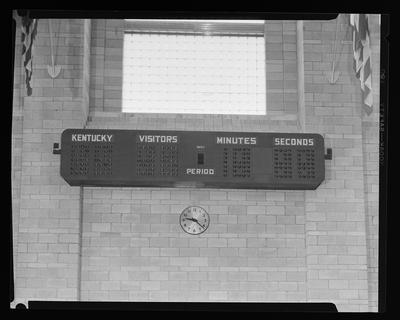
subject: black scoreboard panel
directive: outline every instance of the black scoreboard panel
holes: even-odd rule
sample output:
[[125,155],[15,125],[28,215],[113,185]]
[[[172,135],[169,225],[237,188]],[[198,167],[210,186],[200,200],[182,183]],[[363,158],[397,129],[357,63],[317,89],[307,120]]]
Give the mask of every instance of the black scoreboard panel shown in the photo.
[[62,133],[61,144],[61,176],[71,185],[104,186],[159,187],[193,187],[216,188],[258,189],[315,189],[325,179],[324,141],[322,136],[317,134],[228,132],[134,130],[67,129]]

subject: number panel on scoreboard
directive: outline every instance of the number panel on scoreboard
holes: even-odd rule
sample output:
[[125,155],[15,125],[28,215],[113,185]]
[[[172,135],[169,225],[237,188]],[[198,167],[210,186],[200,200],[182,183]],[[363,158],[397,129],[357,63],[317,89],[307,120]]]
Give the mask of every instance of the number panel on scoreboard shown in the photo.
[[62,133],[61,166],[61,176],[71,185],[112,186],[155,187],[192,187],[270,189],[314,189],[325,179],[324,150],[324,142],[322,136],[314,134],[271,133],[212,132],[130,130],[71,129],[67,129]]

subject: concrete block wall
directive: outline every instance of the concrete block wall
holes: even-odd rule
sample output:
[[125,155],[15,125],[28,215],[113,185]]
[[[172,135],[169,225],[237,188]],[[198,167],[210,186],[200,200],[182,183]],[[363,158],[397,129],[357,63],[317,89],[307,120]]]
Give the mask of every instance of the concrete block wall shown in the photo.
[[82,100],[82,31],[83,21],[78,19],[53,20],[54,43],[57,44],[56,55],[56,64],[61,66],[61,73],[55,80],[50,77],[46,67],[51,64],[48,20],[40,19],[38,25],[38,30],[34,49],[32,86],[34,91],[30,97],[26,96],[25,80],[21,62],[20,25],[16,26],[16,53],[15,60],[16,72],[14,92],[13,133],[13,190],[20,190],[13,194],[13,220],[15,264],[15,299],[13,304],[26,303],[28,299],[47,300],[75,300],[77,296],[78,245],[79,215],[79,189],[69,187],[59,174],[59,156],[52,154],[53,142],[59,142],[61,132],[67,127],[81,127],[83,123],[81,106]]
[[[34,78],[34,96],[26,97],[21,93],[20,103],[14,106],[16,124],[19,107],[22,123],[19,132],[16,125],[13,135],[16,147],[21,140],[19,170],[17,151],[13,161],[15,172],[21,171],[20,188],[16,177],[14,197],[16,207],[21,204],[14,216],[17,226],[16,292],[17,302],[35,298],[46,299],[153,301],[333,301],[341,311],[377,311],[377,211],[378,175],[376,162],[378,117],[361,115],[360,86],[352,71],[351,33],[346,31],[344,20],[337,36],[340,40],[339,81],[333,85],[327,82],[326,71],[330,70],[336,21],[304,21],[304,71],[306,114],[306,132],[321,133],[325,138],[326,147],[333,147],[333,161],[326,161],[326,179],[316,191],[307,191],[129,188],[83,188],[82,240],[79,244],[79,188],[68,186],[58,174],[59,157],[51,154],[52,142],[58,142],[63,129],[83,127],[82,106],[86,98],[83,86],[90,86],[88,128],[190,130],[270,132],[299,132],[297,108],[296,21],[273,21],[266,24],[267,58],[268,115],[262,117],[254,116],[121,114],[122,56],[122,22],[114,20],[92,20],[91,27],[89,85],[82,72],[84,44],[88,45],[83,20],[64,20],[59,37],[59,63],[64,66],[61,77],[50,80],[45,67],[50,59],[47,24],[43,19],[38,36]],[[198,236],[189,236],[179,227],[179,214],[188,205],[200,205],[209,211],[211,223],[208,231]],[[373,42],[373,59],[377,60],[378,48]],[[377,40],[379,30],[375,27],[373,38]],[[379,95],[374,81],[374,97]]]
[[[306,292],[304,201],[304,192],[241,190],[195,189],[85,188],[82,254],[82,298],[90,300],[189,301],[306,301]],[[193,116],[168,122],[158,122],[158,118],[125,115],[99,114],[88,123],[88,128],[149,128],[149,123],[159,123],[158,129],[175,130],[179,125],[179,121],[193,120]],[[200,205],[209,212],[211,223],[208,231],[198,236],[187,235],[179,226],[179,215],[188,205]],[[273,131],[281,131],[283,127],[291,132],[297,132],[297,121],[271,120],[263,124]],[[201,126],[196,130],[230,130],[222,122],[206,121],[202,116]],[[255,131],[255,123],[250,120],[236,119],[239,123],[238,131]]]
[[[274,191],[203,190],[179,189],[85,188],[84,217],[83,223],[82,298],[88,300],[161,301],[304,301],[306,297],[306,284],[303,192],[289,193]],[[190,205],[200,205],[209,212],[211,221],[209,229],[198,237],[184,233],[179,224],[179,216],[183,209]]]

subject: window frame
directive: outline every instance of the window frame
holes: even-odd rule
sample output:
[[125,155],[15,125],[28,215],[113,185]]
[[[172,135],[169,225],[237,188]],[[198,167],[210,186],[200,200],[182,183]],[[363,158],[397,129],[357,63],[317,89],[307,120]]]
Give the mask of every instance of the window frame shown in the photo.
[[[253,22],[232,22],[232,20],[195,20],[191,21],[185,20],[169,20],[159,19],[155,20],[151,19],[125,19],[123,33],[126,34],[157,34],[180,35],[190,35],[223,36],[263,37],[264,42],[266,46],[265,27],[266,20],[257,20],[257,23]],[[216,116],[267,116],[267,86],[266,69],[265,71],[265,98],[264,115],[242,114],[228,114],[210,113],[205,114],[170,112],[162,115],[186,115],[191,114],[197,116],[213,115]],[[266,49],[264,55],[264,68],[266,68]],[[135,114],[135,112],[122,112],[128,114]]]
[[216,20],[211,20],[208,22],[205,20],[196,20],[192,21],[184,20],[180,21],[176,20],[128,20],[124,19],[124,33],[153,33],[186,34],[209,35],[216,35],[221,36],[225,35],[234,36],[260,36],[264,37],[265,29],[264,31],[265,21],[261,19],[262,23],[250,23],[220,22],[216,22]]

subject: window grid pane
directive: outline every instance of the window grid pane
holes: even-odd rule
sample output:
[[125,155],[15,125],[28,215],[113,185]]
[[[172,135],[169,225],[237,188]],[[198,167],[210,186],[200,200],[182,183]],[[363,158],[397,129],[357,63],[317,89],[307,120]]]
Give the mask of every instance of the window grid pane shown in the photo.
[[182,113],[205,114],[237,114],[266,115],[265,80],[265,50],[263,37],[223,36],[144,34],[132,34],[126,33],[124,41],[123,92],[123,112],[144,113]]

